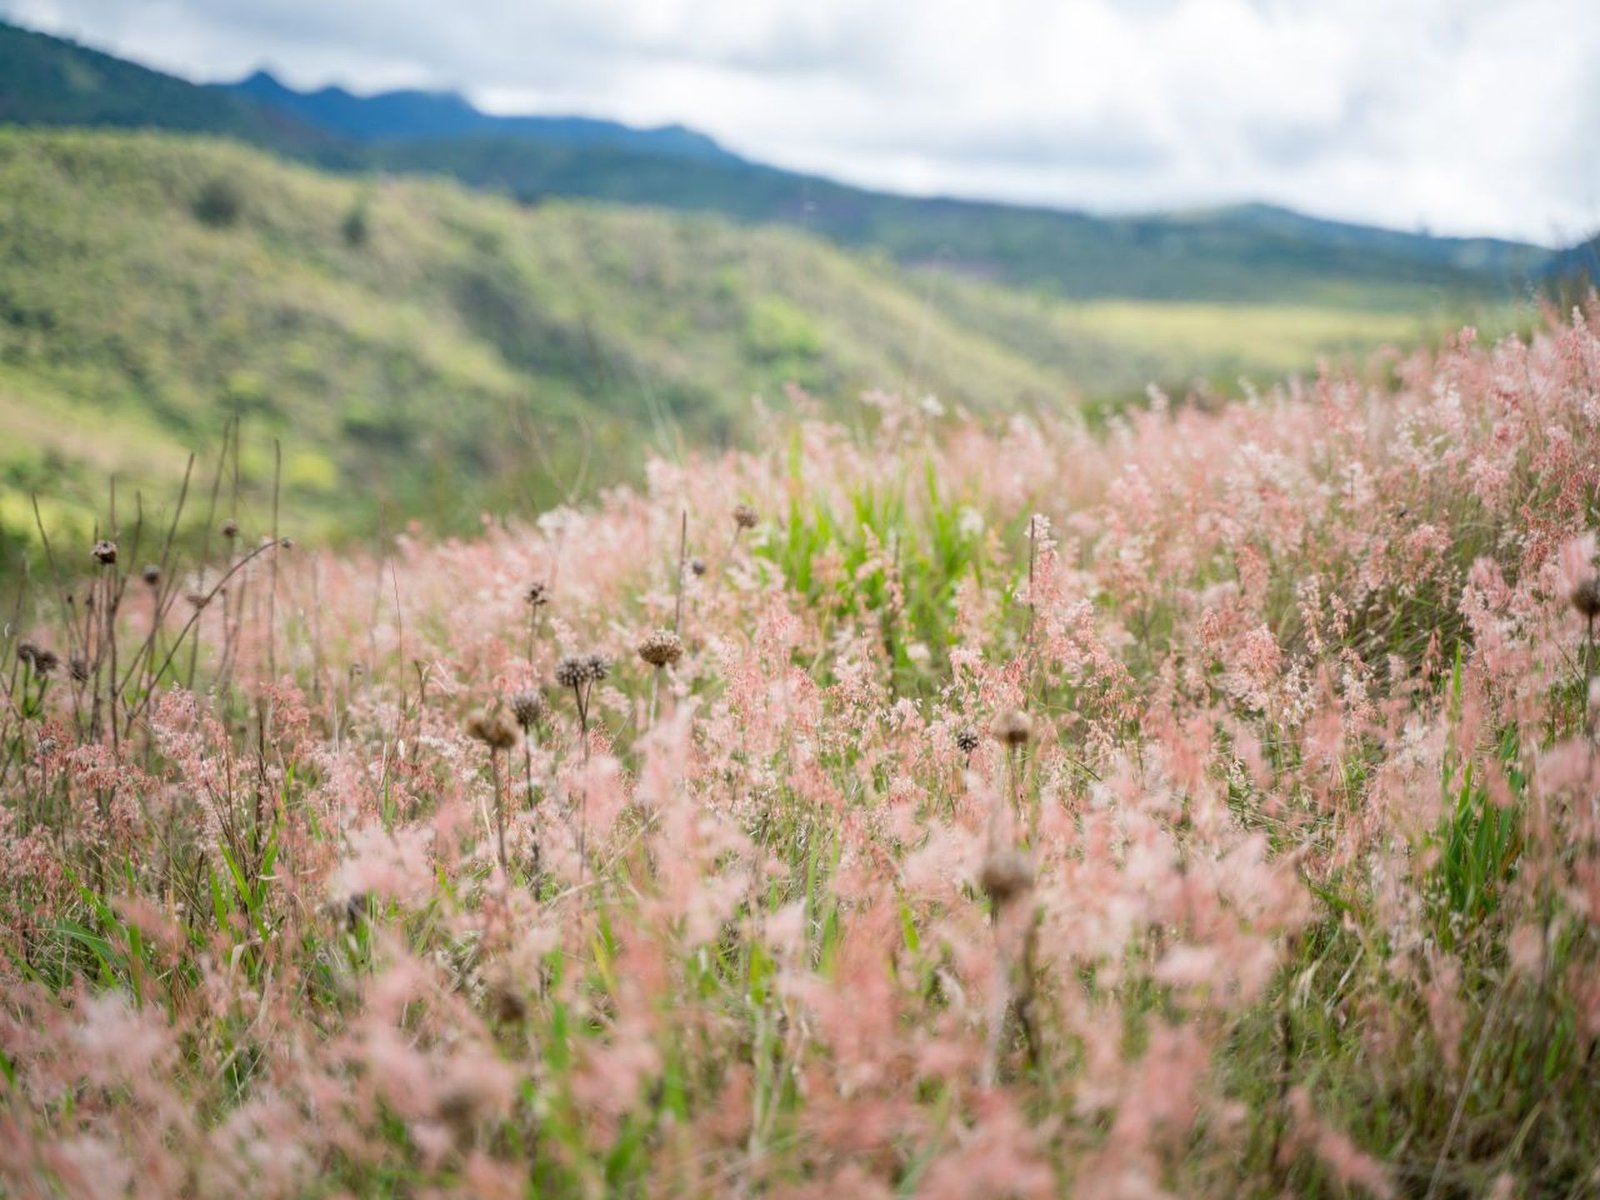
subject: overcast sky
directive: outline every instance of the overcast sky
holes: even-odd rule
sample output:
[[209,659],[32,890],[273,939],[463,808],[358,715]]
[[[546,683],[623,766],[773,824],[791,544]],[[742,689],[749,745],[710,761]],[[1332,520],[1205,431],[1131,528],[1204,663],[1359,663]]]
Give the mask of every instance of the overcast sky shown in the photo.
[[0,0],[14,19],[198,79],[234,78],[265,64],[294,86],[455,87],[495,112],[578,112],[645,124],[683,122],[754,158],[882,188],[1031,201],[1099,210],[1166,208],[1250,199],[1275,201],[1315,213],[1408,228],[1567,242],[1600,229],[1600,0],[567,0]]

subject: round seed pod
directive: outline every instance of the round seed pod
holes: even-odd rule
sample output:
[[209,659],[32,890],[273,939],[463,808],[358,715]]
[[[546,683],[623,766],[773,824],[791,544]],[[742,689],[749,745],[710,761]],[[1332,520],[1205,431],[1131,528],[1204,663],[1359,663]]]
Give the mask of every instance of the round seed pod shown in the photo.
[[1600,576],[1591,576],[1576,584],[1569,596],[1574,608],[1585,618],[1591,620],[1600,615]]
[[1031,718],[1020,709],[1008,708],[995,715],[991,725],[991,734],[1004,745],[1014,748],[1024,745],[1031,739],[1033,728]]
[[503,712],[496,711],[492,713],[480,711],[470,716],[465,727],[468,734],[488,746],[491,752],[509,749],[516,744],[518,734],[515,725]]
[[534,689],[525,689],[511,696],[510,704],[512,715],[519,727],[526,731],[542,717],[546,709],[546,702],[543,694]]
[[985,859],[980,869],[978,882],[997,907],[1003,907],[1025,896],[1034,887],[1035,877],[1033,864],[1027,856],[1015,849],[992,851]]
[[645,637],[638,645],[637,652],[642,660],[653,667],[661,668],[677,663],[684,655],[684,645],[679,635],[671,630],[665,629],[658,629]]

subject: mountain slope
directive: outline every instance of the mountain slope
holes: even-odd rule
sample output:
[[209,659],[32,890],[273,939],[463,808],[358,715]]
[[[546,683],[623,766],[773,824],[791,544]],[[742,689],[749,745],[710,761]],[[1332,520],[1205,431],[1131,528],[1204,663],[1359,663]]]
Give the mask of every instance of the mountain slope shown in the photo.
[[1072,303],[947,276],[917,275],[797,232],[638,209],[553,203],[530,209],[434,180],[363,181],[295,166],[228,142],[149,133],[0,131],[0,338],[0,424],[15,435],[0,453],[0,521],[16,534],[32,523],[24,499],[34,488],[97,498],[111,469],[128,483],[173,478],[187,449],[210,447],[234,413],[248,422],[246,474],[263,479],[271,438],[283,441],[289,510],[347,533],[420,516],[449,529],[472,523],[486,505],[511,510],[551,501],[575,484],[625,476],[647,452],[752,439],[763,431],[751,395],[778,399],[789,381],[843,406],[863,390],[882,386],[994,413],[1138,391],[1150,380],[1182,386],[1198,376],[1273,375],[1334,354],[1441,333],[1460,314],[1355,312],[1340,309]]
[[[436,182],[366,184],[287,165],[231,144],[148,134],[10,132],[0,134],[0,318],[0,424],[15,432],[0,472],[13,497],[62,476],[97,490],[110,467],[136,479],[170,479],[186,448],[211,445],[231,413],[246,416],[260,458],[271,436],[284,440],[291,506],[352,530],[423,513],[448,526],[470,522],[485,503],[548,502],[571,484],[586,453],[598,464],[589,482],[626,473],[649,447],[723,443],[755,432],[751,392],[777,393],[787,379],[839,397],[876,385],[904,385],[984,407],[1059,401],[1070,391],[1065,375],[952,323],[923,304],[913,283],[787,231],[757,231],[654,213],[551,205],[532,212]],[[221,219],[206,201],[219,187],[234,200]],[[27,521],[14,502],[3,518],[15,530]]]

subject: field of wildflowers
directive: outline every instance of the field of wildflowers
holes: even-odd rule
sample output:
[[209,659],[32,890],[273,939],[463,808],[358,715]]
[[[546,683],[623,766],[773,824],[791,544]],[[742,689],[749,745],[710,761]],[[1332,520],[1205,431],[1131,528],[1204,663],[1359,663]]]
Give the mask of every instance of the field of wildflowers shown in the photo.
[[0,808],[0,1193],[13,1196],[933,1197],[1580,1197],[1600,1190],[1600,841],[1595,552],[1600,456],[1600,310],[1591,306],[1531,339],[1393,358],[1371,383],[1335,375],[1216,405],[1152,404],[1098,431],[1021,417],[1000,428],[878,395],[856,428],[802,419],[776,450],[650,466],[647,485],[458,542],[399,537],[385,555],[324,554],[241,519],[196,479],[211,539],[194,549],[121,506],[96,546],[51,544],[52,579],[33,582],[6,627]]

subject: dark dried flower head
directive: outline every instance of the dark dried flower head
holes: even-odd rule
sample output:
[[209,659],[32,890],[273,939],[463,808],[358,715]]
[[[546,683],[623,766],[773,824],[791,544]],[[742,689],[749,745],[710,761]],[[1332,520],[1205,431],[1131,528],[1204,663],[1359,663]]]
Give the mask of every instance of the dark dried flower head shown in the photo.
[[141,575],[142,580],[149,586],[154,587],[158,585],[160,580],[160,569],[159,565],[152,563],[148,563],[142,568]]
[[1591,576],[1576,584],[1570,595],[1570,600],[1576,610],[1587,619],[1592,620],[1600,615],[1600,576]]
[[695,577],[700,577],[704,576],[707,570],[707,564],[703,558],[695,557],[690,560],[689,565],[690,570]]
[[578,688],[588,679],[586,655],[566,655],[558,661],[555,671],[555,678],[558,685],[568,688]]
[[587,680],[594,682],[599,682],[606,678],[609,672],[610,664],[609,660],[605,654],[598,652],[591,652],[584,659]]
[[472,737],[484,743],[493,752],[507,750],[516,744],[518,733],[511,719],[503,712],[497,710],[493,712],[478,711],[471,715],[466,724],[466,731]]
[[527,1014],[527,1000],[524,990],[510,970],[501,969],[493,972],[486,981],[485,993],[493,1012],[500,1021],[510,1024],[520,1023]]
[[670,629],[658,629],[647,636],[638,644],[637,651],[641,659],[649,665],[659,668],[677,663],[684,655],[684,645],[679,635]]
[[117,546],[114,541],[103,539],[96,542],[91,553],[96,561],[103,565],[113,565],[117,560]]
[[980,742],[980,736],[976,729],[969,725],[961,728],[955,735],[955,742],[959,750],[965,754],[970,755],[976,750]]
[[17,644],[16,653],[19,660],[27,665],[32,666],[39,651],[37,646],[32,641],[24,640]]
[[1010,708],[1000,712],[995,716],[991,725],[991,734],[999,741],[1009,747],[1019,747],[1027,743],[1032,735],[1032,720],[1026,713],[1018,709]]
[[240,529],[238,522],[233,518],[226,519],[221,527],[221,532],[224,537],[231,540],[235,538],[239,535]]
[[1015,848],[991,852],[981,865],[978,882],[997,907],[1003,907],[1026,895],[1034,886],[1034,868],[1029,858]]
[[33,668],[41,675],[51,675],[59,668],[61,661],[58,655],[53,651],[46,648],[40,648],[35,651],[32,664]]
[[545,697],[537,689],[525,689],[514,694],[510,700],[511,712],[517,724],[525,731],[533,725],[543,716],[546,709]]
[[82,656],[73,656],[69,661],[69,674],[74,681],[80,683],[88,682],[89,677],[88,663]]
[[531,608],[538,608],[548,604],[550,600],[549,587],[545,581],[535,581],[528,586],[524,593],[524,600]]
[[371,902],[366,892],[356,892],[345,899],[342,905],[337,906],[339,912],[345,922],[347,929],[354,932],[362,922],[371,915]]
[[741,503],[733,509],[733,518],[738,529],[751,529],[755,527],[758,521],[758,516],[754,508],[747,504]]

